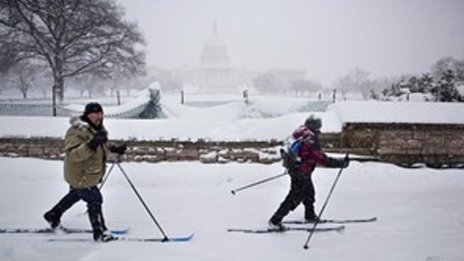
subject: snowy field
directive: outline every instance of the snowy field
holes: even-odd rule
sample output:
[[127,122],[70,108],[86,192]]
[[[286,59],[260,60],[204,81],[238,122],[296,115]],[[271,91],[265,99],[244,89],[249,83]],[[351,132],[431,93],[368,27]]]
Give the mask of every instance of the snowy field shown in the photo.
[[[347,224],[343,233],[331,232],[317,233],[312,238],[309,250],[302,250],[307,236],[306,232],[291,232],[280,234],[243,234],[226,232],[227,227],[266,227],[268,219],[276,209],[288,190],[289,179],[284,177],[232,195],[230,190],[282,172],[282,167],[278,164],[269,165],[253,164],[205,164],[180,162],[155,164],[141,163],[121,163],[168,236],[184,235],[195,233],[193,240],[185,243],[158,243],[116,242],[107,243],[81,242],[47,242],[51,238],[91,238],[90,234],[67,235],[19,234],[0,234],[0,260],[112,260],[232,260],[395,260],[458,261],[464,259],[464,205],[461,200],[464,187],[464,174],[462,170],[406,169],[389,164],[352,162],[342,175],[323,216],[327,218],[356,218],[378,216],[378,222],[362,224]],[[0,158],[0,204],[2,211],[0,218],[2,227],[46,227],[41,215],[68,191],[62,177],[62,162],[19,158]],[[102,191],[105,200],[104,209],[109,227],[130,227],[128,237],[161,237],[160,233],[120,172],[115,169]],[[317,209],[321,207],[336,176],[337,169],[320,169],[315,170],[314,179],[317,191]],[[89,224],[85,212],[85,204],[80,202],[63,216],[63,224],[69,227],[89,228]],[[301,207],[290,213],[287,219],[297,219],[302,217],[303,211]]]
[[[0,234],[0,260],[86,260],[174,260],[229,261],[336,260],[386,260],[464,261],[464,205],[461,200],[464,187],[464,171],[460,169],[437,170],[424,168],[406,169],[389,164],[352,162],[342,175],[323,217],[341,219],[379,217],[376,223],[347,224],[343,233],[329,232],[314,234],[308,251],[302,249],[307,237],[307,232],[291,232],[280,234],[244,234],[227,232],[227,228],[257,228],[267,226],[267,222],[289,190],[289,177],[284,177],[239,193],[233,197],[231,190],[283,172],[279,163],[270,165],[254,164],[202,164],[197,162],[155,163],[121,163],[168,236],[195,235],[192,241],[183,243],[158,243],[112,242],[107,244],[91,242],[48,242],[54,238],[91,238],[91,235]],[[247,107],[241,100],[222,102],[218,105],[206,107],[181,105],[174,99],[161,102],[168,118],[155,120],[126,120],[104,119],[112,139],[165,139],[254,140],[285,139],[310,114],[307,101],[263,98],[256,97]],[[0,220],[3,228],[43,228],[47,225],[42,218],[43,213],[50,208],[66,193],[68,188],[62,177],[62,162],[20,158],[0,158]],[[340,132],[344,122],[369,122],[464,123],[463,104],[358,102],[341,102],[329,106],[328,110],[313,112],[323,120],[322,132]],[[128,237],[163,237],[120,172],[115,169],[102,191],[105,199],[104,208],[108,225],[113,228],[130,227]],[[69,126],[67,117],[20,117],[0,116],[0,137],[62,137]],[[337,174],[337,169],[317,169],[314,174],[318,212]],[[90,228],[83,203],[78,203],[63,216],[63,224],[69,227]],[[301,207],[288,215],[287,219],[302,219],[303,212]]]

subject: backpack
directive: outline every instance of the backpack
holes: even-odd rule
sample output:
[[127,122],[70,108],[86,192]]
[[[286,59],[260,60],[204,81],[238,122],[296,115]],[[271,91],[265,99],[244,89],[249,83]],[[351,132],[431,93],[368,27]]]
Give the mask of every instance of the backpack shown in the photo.
[[299,153],[302,147],[302,139],[295,139],[293,142],[292,141],[288,147],[288,150],[291,155],[296,159],[299,157]]
[[287,150],[282,149],[280,150],[282,161],[283,159],[283,166],[288,169],[291,169],[299,166],[300,163],[299,158],[299,153],[302,147],[302,140],[300,139],[296,139],[289,143],[288,147],[287,145]]

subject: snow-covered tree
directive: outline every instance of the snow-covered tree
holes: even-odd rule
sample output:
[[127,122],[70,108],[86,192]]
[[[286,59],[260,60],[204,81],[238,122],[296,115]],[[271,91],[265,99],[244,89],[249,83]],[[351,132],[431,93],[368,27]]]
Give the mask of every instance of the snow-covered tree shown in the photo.
[[408,89],[410,93],[430,93],[434,85],[433,80],[433,78],[429,75],[431,74],[426,73],[419,77],[420,76],[409,76],[409,78],[405,78],[401,83],[401,87],[404,88]]
[[446,72],[450,70],[454,72],[454,78],[456,82],[464,82],[464,59],[460,60],[452,57],[446,57],[439,60],[434,64],[432,65],[431,70],[432,76],[437,79],[441,78]]
[[432,93],[435,97],[435,101],[444,102],[456,102],[463,101],[463,100],[458,91],[455,85],[455,76],[453,71],[452,70],[448,70],[443,73],[435,87],[432,89]]
[[386,98],[383,99],[389,100],[389,97],[398,97],[406,93],[405,92],[404,90],[408,87],[406,87],[408,80],[407,80],[404,75],[399,81],[391,84],[389,88],[387,88],[382,91],[382,95]]
[[129,73],[137,73],[144,69],[144,54],[138,49],[144,43],[136,24],[127,22],[123,18],[124,14],[122,8],[117,5],[114,0],[33,0],[0,0],[0,46],[8,46],[14,57],[7,57],[9,62],[13,63],[20,60],[37,59],[42,60],[50,68],[54,81],[52,88],[53,114],[56,115],[56,96],[63,100],[65,79],[82,74],[90,73],[109,77],[113,74],[122,72]]

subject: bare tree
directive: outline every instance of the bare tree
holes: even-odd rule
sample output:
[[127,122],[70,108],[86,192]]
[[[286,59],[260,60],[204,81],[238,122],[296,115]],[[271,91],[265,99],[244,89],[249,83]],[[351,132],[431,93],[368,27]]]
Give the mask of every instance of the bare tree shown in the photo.
[[282,92],[281,86],[283,85],[281,81],[278,77],[271,73],[264,73],[266,74],[261,74],[257,76],[257,77],[253,79],[253,84],[256,90],[257,90],[262,93],[275,93]]
[[80,75],[75,77],[69,81],[69,88],[72,89],[79,91],[80,95],[80,97],[84,97],[84,93],[87,92],[89,98],[93,98],[96,93],[101,92],[99,93],[104,93],[104,88],[102,88],[104,85],[104,80],[100,78],[99,78],[93,74],[83,74],[85,75]]
[[[16,54],[14,49],[12,45],[11,44],[1,43],[0,54],[0,73],[3,74],[7,73],[10,68],[17,62],[16,59]],[[0,37],[4,39],[4,37],[0,32]]]
[[291,82],[290,85],[290,89],[294,92],[295,96],[302,95],[306,93],[309,95],[310,93],[319,91],[322,89],[322,85],[318,82],[317,81],[300,79],[301,80],[296,80]]
[[12,87],[17,89],[21,92],[23,99],[27,99],[29,90],[33,87],[34,81],[38,78],[42,68],[36,64],[31,64],[23,62],[17,62],[12,68],[9,73],[10,77],[12,80]]
[[49,66],[53,79],[52,93],[53,115],[56,116],[56,97],[63,99],[65,79],[82,74],[90,73],[106,77],[121,73],[134,74],[141,72],[144,68],[144,53],[137,48],[145,43],[135,23],[123,21],[124,11],[112,0],[0,0],[0,46],[10,46],[15,57],[7,59],[10,63],[20,60],[29,59],[40,59]]
[[346,100],[346,93],[352,91],[360,91],[363,97],[367,98],[370,94],[371,86],[372,82],[369,79],[370,73],[358,67],[351,69],[347,75],[337,78],[335,85],[342,93],[342,95]]

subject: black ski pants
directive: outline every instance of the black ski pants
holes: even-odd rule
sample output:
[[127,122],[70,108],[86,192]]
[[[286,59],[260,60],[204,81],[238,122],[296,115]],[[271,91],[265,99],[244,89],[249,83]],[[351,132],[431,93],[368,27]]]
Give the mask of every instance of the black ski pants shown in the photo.
[[106,230],[106,228],[102,212],[102,208],[103,198],[97,186],[93,186],[89,188],[75,188],[71,187],[68,193],[49,211],[53,216],[59,220],[63,213],[80,200],[84,200],[87,204],[89,219],[93,230],[99,229],[102,230]]
[[308,174],[301,174],[301,173],[292,171],[290,174],[291,180],[291,184],[290,189],[286,197],[277,210],[271,218],[271,222],[276,223],[280,223],[285,216],[291,211],[295,210],[301,202],[305,207],[305,218],[309,219],[315,215],[314,213],[315,191],[311,177],[312,173]]

